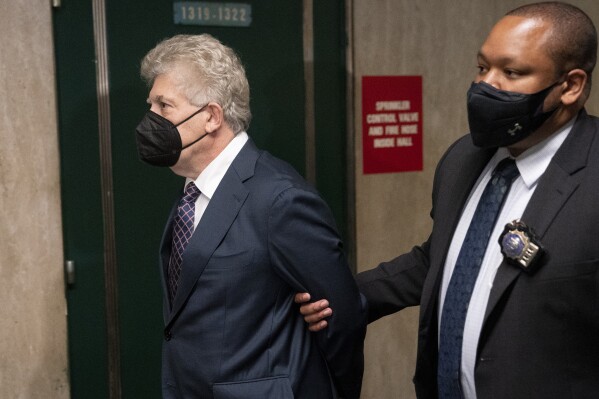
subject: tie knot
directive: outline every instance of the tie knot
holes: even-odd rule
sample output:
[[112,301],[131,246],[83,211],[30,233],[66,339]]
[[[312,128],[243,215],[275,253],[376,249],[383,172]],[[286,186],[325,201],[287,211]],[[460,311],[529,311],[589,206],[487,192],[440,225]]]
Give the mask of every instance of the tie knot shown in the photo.
[[193,183],[195,182],[190,182],[186,187],[184,195],[182,200],[185,202],[189,203],[193,202],[197,199],[201,192],[198,187]]
[[501,177],[509,181],[513,181],[514,178],[519,175],[519,172],[514,159],[510,158],[505,158],[497,165],[493,174]]

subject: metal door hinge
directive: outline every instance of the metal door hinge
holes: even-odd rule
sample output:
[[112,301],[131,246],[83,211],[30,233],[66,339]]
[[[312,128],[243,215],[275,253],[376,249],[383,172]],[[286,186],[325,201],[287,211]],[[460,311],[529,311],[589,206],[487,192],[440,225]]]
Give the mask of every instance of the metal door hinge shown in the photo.
[[72,260],[67,260],[65,263],[65,278],[67,286],[71,286],[75,284],[75,262]]
[[53,8],[57,8],[61,7],[61,0],[51,0],[52,6]]

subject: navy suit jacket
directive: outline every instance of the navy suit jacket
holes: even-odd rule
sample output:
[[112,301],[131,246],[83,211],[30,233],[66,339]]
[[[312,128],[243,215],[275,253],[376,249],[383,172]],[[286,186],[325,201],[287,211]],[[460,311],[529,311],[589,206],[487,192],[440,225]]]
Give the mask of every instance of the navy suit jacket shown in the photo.
[[[161,272],[164,291],[163,394],[165,398],[239,399],[292,398],[359,398],[363,367],[363,342],[366,320],[366,310],[346,262],[330,210],[316,192],[289,165],[265,152],[258,150],[250,139],[232,163],[210,201],[183,255],[182,271],[172,309],[167,300],[166,272],[171,250],[172,222],[176,204],[167,222],[161,245]],[[327,330],[316,334],[308,331],[294,301],[295,292],[310,292],[314,299],[327,298],[335,309]]]
[[[532,275],[504,262],[500,265],[494,281],[486,311],[479,343],[475,368],[475,382],[478,399],[534,399],[599,398],[599,121],[581,111],[571,133],[555,155],[542,177],[521,219],[534,229],[546,252],[537,271]],[[418,398],[437,398],[438,316],[438,298],[445,259],[454,231],[471,190],[494,151],[475,148],[467,135],[455,143],[438,163],[433,187],[432,232],[427,241],[410,252],[357,276],[360,291],[367,297],[370,322],[408,306],[420,305],[419,339],[416,370],[414,381]]]

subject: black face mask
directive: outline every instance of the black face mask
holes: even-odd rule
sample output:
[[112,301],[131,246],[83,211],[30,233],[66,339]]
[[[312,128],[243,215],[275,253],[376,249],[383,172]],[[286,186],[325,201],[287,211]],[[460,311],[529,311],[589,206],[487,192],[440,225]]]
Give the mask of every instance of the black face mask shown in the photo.
[[203,134],[199,138],[183,147],[181,137],[177,129],[178,126],[184,123],[200,112],[205,109],[206,105],[176,125],[175,125],[167,119],[152,111],[148,111],[136,128],[136,139],[139,158],[150,165],[167,167],[174,166],[177,162],[180,156],[181,151],[196,143],[206,136],[208,133]]
[[472,83],[467,95],[467,102],[468,118],[471,136],[475,145],[484,148],[503,147],[512,145],[527,137],[544,123],[553,113],[557,107],[547,112],[543,112],[543,102],[553,87],[563,82],[558,82],[534,94],[525,94],[500,90],[484,82],[478,83]]

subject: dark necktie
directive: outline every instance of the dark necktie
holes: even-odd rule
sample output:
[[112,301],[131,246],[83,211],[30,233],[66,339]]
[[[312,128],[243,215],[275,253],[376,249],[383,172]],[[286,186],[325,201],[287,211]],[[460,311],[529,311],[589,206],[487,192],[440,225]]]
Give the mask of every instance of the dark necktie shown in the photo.
[[168,268],[169,292],[169,296],[171,307],[174,300],[177,289],[179,277],[181,272],[182,255],[194,231],[195,202],[200,194],[198,187],[191,181],[186,187],[185,192],[178,205],[177,213],[174,219],[171,255]]
[[509,190],[511,183],[519,173],[514,160],[507,157],[498,164],[479,201],[458,256],[447,290],[441,316],[439,343],[438,379],[439,399],[462,399],[460,379],[460,370],[462,349],[463,333],[467,311],[471,296],[490,237],[500,210]]

